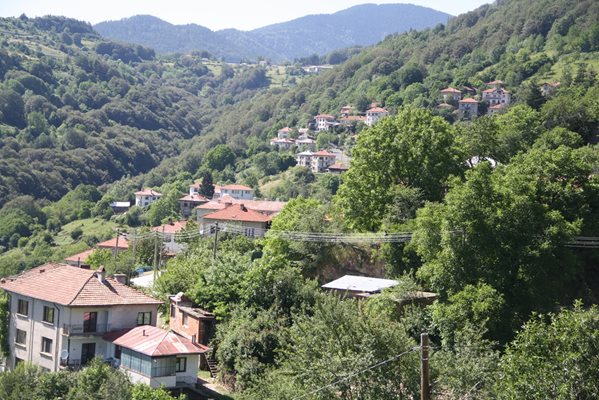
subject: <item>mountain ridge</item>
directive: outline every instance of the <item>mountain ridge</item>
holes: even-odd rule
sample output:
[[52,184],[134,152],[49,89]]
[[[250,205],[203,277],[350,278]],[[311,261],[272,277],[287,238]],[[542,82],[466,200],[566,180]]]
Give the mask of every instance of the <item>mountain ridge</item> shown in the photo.
[[323,55],[332,51],[351,46],[365,46],[378,43],[390,34],[400,33],[413,29],[421,29],[447,22],[451,15],[429,8],[407,4],[361,4],[330,14],[313,14],[247,31],[232,28],[213,31],[206,27],[196,24],[174,25],[157,17],[146,15],[138,15],[116,21],[104,21],[93,26],[105,38],[153,47],[158,53],[184,53],[205,50],[217,57],[230,61],[238,61],[248,59],[268,58],[275,62],[288,61],[314,54]]

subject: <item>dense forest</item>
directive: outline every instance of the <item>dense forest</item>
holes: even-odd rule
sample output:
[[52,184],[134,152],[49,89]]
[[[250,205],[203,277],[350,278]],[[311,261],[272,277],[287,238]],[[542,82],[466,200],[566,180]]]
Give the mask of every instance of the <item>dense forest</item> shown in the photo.
[[[417,343],[422,332],[430,333],[432,398],[509,399],[593,399],[599,397],[599,292],[598,249],[584,245],[585,238],[599,238],[599,81],[599,3],[588,0],[505,0],[484,6],[428,30],[394,35],[319,76],[303,77],[290,87],[275,85],[264,68],[207,64],[195,55],[157,59],[148,49],[102,41],[87,25],[59,18],[2,20],[6,28],[25,35],[39,34],[40,49],[19,35],[6,39],[2,93],[24,108],[3,107],[2,158],[3,207],[0,211],[0,244],[9,256],[0,259],[0,273],[7,275],[60,256],[58,241],[85,246],[97,241],[81,221],[94,219],[122,229],[148,229],[178,215],[177,200],[191,182],[246,182],[264,196],[291,200],[272,222],[271,233],[259,241],[226,233],[215,238],[188,239],[189,250],[168,261],[153,290],[162,299],[181,291],[218,317],[215,347],[222,382],[240,399],[372,399],[415,398],[420,388]],[[339,146],[352,155],[350,170],[343,175],[318,174],[294,165],[293,152],[272,150],[267,142],[281,127],[305,127],[316,113],[334,113],[348,103],[363,111],[373,101],[385,106],[392,114],[372,127],[319,134],[319,147]],[[484,89],[486,81],[502,79],[515,100],[503,113],[467,119],[438,107],[442,100],[438,90],[448,86]],[[31,71],[33,60],[56,60],[51,41],[65,47],[63,61],[86,57],[122,75],[91,84],[96,89],[110,90],[112,79],[129,82],[124,95],[105,96],[106,103],[94,108],[89,85],[75,82],[80,77],[100,79],[74,63],[57,64],[45,81]],[[361,301],[329,295],[318,286],[346,273],[378,275],[399,280],[398,286]],[[289,240],[275,234],[280,231],[339,235],[410,232],[410,242],[382,244]],[[142,185],[160,190],[165,196],[149,208],[114,217],[107,202],[126,197]],[[131,272],[133,255],[127,251],[93,263],[104,263],[109,272]],[[82,155],[118,147],[108,166],[95,160],[86,177]],[[439,296],[433,304],[424,308],[405,301],[423,289]],[[50,109],[27,112],[27,103],[34,96]],[[137,145],[145,150],[140,159],[153,161],[141,169],[133,157]],[[554,93],[542,95],[541,82],[561,82]],[[82,226],[65,241],[62,231],[73,222]],[[152,243],[141,243],[137,258],[150,255]],[[79,132],[81,147],[72,147],[68,132]],[[38,80],[50,92],[41,95],[31,89]],[[164,140],[164,146],[154,152],[147,140]],[[32,193],[27,178],[40,183]],[[71,162],[63,167],[49,155]],[[73,41],[64,45],[62,32]]]

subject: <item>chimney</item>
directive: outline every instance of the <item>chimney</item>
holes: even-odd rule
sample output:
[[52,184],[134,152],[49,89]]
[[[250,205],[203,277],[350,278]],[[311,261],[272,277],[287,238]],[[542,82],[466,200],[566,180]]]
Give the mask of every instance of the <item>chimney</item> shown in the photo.
[[127,279],[127,275],[125,274],[114,274],[114,278],[117,282],[122,284],[126,284]]
[[142,336],[146,336],[146,331],[147,330],[143,329],[142,334]]
[[240,207],[241,210],[245,212],[247,211],[247,209],[244,204],[241,204]]
[[106,283],[105,282],[105,271],[104,266],[100,266],[96,272],[96,277],[97,275],[98,281],[102,284]]

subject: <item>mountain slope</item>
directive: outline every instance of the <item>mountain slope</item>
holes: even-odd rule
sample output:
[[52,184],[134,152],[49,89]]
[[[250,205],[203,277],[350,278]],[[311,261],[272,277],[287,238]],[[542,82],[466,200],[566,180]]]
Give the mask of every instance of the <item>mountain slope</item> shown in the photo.
[[447,22],[450,15],[428,8],[406,4],[389,4],[383,5],[365,4],[331,14],[312,15],[246,32],[233,29],[228,29],[215,32],[196,24],[182,25],[174,25],[151,16],[137,16],[116,21],[101,22],[93,27],[106,38],[153,47],[159,53],[187,53],[194,50],[206,50],[218,57],[233,61],[263,57],[269,58],[276,62],[307,56],[315,53],[321,55],[337,49],[358,45],[369,45],[377,43],[390,34],[403,32],[412,29],[421,29]]

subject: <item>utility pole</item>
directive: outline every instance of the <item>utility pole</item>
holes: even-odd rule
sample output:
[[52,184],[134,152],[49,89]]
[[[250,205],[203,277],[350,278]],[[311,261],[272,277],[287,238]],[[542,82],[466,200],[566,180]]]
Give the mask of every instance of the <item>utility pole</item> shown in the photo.
[[128,275],[128,283],[130,282],[132,275],[135,270],[135,261],[136,253],[137,233],[137,229],[135,229],[133,235],[132,251],[131,264],[131,269]]
[[159,256],[158,263],[158,267],[160,267],[162,263],[162,255],[164,251],[164,245],[165,233],[164,235],[165,230],[165,226],[163,224],[162,231],[162,236],[160,242],[160,246],[159,253],[158,258]]
[[153,275],[154,283],[157,279],[157,273],[158,253],[158,236],[159,236],[158,232],[155,232],[154,251],[153,270]]
[[117,233],[115,245],[113,253],[113,259],[117,259],[116,258],[118,254],[118,248],[120,232],[120,229],[117,229]]
[[427,333],[422,333],[421,336],[421,394],[421,400],[430,400],[429,370],[429,339]]
[[218,222],[216,222],[215,225],[215,233],[213,249],[213,262],[215,262],[216,261],[217,249],[218,234],[219,228]]

